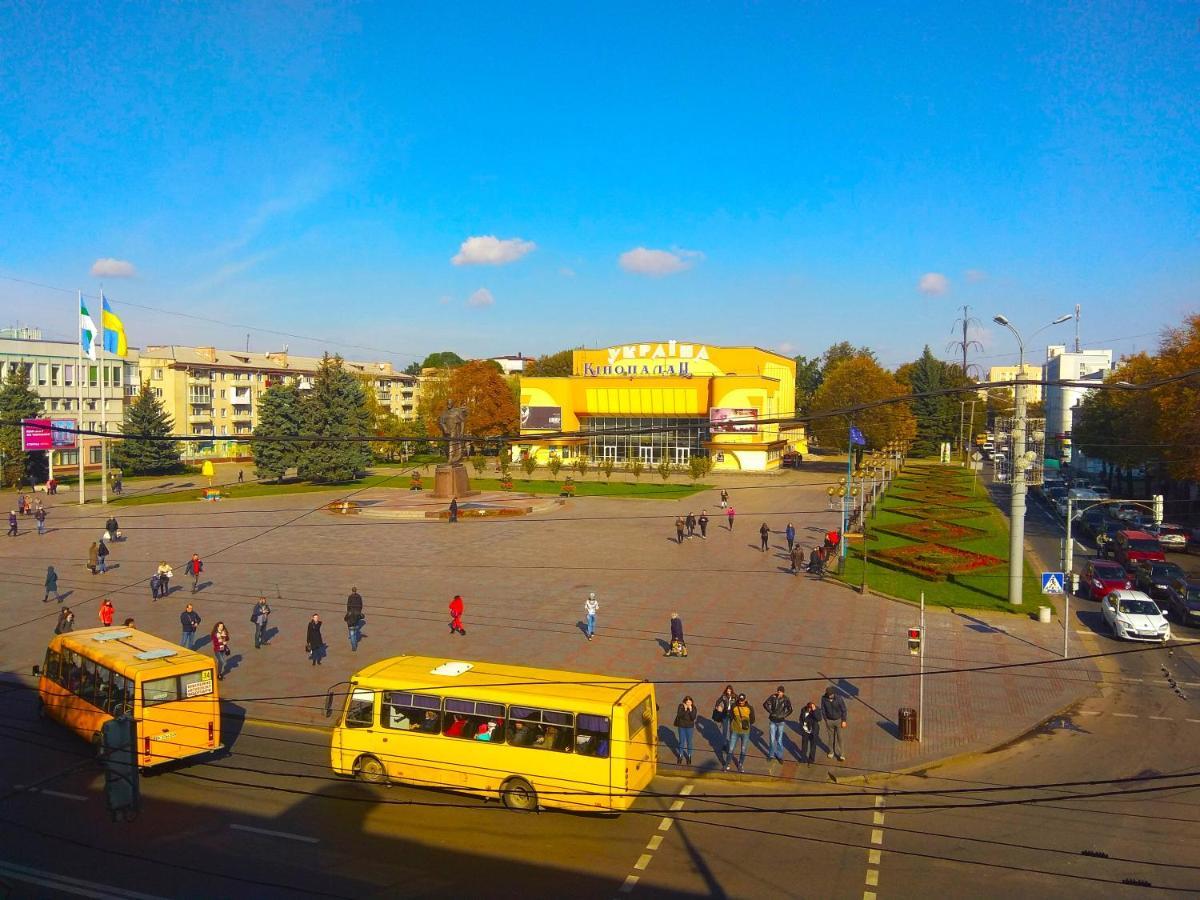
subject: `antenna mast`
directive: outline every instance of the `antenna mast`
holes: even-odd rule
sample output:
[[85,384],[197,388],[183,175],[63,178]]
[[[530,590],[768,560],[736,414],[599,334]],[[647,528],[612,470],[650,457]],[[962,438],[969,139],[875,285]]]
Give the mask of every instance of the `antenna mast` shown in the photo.
[[1075,326],[1075,336],[1074,349],[1075,353],[1081,353],[1080,333],[1079,335],[1081,305],[1076,303],[1074,312]]
[[968,364],[968,352],[972,349],[983,350],[983,346],[978,340],[968,339],[969,329],[972,325],[979,327],[980,323],[978,319],[969,315],[969,306],[963,305],[962,310],[962,316],[956,320],[952,328],[952,334],[957,332],[961,329],[961,339],[950,342],[947,346],[947,352],[961,353],[962,359],[961,365],[964,376],[970,377],[970,370],[979,368]]

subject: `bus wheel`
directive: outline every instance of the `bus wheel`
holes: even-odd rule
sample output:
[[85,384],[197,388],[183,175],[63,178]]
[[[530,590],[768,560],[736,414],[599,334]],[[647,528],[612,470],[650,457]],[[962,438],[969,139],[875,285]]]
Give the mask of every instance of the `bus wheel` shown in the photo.
[[373,784],[381,784],[386,782],[387,778],[385,769],[382,763],[374,756],[365,756],[360,759],[356,768],[356,775],[362,781]]
[[518,811],[536,811],[538,804],[537,793],[530,784],[522,778],[514,777],[505,782],[501,789],[501,797],[504,804],[508,809]]

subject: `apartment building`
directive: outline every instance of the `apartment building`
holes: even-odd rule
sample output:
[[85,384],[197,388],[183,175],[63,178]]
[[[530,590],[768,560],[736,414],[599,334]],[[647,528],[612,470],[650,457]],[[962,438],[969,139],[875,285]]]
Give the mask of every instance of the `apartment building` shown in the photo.
[[[322,360],[318,357],[297,356],[285,351],[263,353],[172,345],[146,347],[140,358],[141,376],[175,419],[177,433],[199,438],[185,442],[183,450],[184,459],[242,459],[251,457],[250,444],[239,437],[251,434],[258,421],[258,404],[263,392],[270,386],[293,378],[302,390],[309,388]],[[394,369],[391,363],[345,361],[346,370],[368,379],[379,403],[403,419],[415,419],[417,412],[418,379]]]
[[[49,418],[76,420],[86,430],[100,430],[102,418],[106,419],[109,432],[119,434],[124,417],[125,406],[139,390],[139,351],[131,346],[125,358],[105,358],[102,367],[99,361],[79,360],[79,345],[73,341],[45,340],[38,328],[0,328],[0,377],[6,377],[14,366],[28,371],[30,388],[42,398],[45,415]],[[82,436],[85,467],[98,468],[101,462],[100,438]],[[78,466],[80,449],[53,451],[52,463],[55,469]],[[101,410],[101,378],[104,385],[103,417]]]

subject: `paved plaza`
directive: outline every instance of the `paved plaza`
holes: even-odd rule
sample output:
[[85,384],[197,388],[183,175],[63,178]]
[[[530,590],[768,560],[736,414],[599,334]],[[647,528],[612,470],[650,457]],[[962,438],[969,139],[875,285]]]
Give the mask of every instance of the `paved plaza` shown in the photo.
[[[706,716],[726,681],[748,694],[759,716],[755,751],[747,761],[748,773],[822,779],[821,767],[843,778],[921,766],[939,758],[994,747],[1092,692],[1099,676],[1088,661],[927,676],[923,742],[898,741],[898,707],[916,706],[918,683],[915,672],[905,630],[918,621],[914,607],[788,573],[783,528],[792,521],[802,544],[811,545],[840,520],[828,507],[825,488],[837,476],[819,469],[779,476],[722,480],[738,513],[731,533],[713,490],[682,501],[581,498],[517,519],[458,522],[382,519],[329,513],[322,508],[344,490],[228,501],[112,508],[127,539],[113,545],[108,574],[92,576],[85,567],[88,544],[100,535],[108,511],[95,504],[80,508],[71,493],[57,496],[43,537],[23,518],[21,536],[0,541],[0,658],[6,671],[24,673],[39,660],[58,616],[56,603],[41,603],[46,566],[54,565],[78,628],[94,626],[102,597],[114,601],[117,621],[133,615],[139,628],[178,640],[180,611],[190,600],[202,617],[201,635],[221,619],[231,634],[233,668],[221,687],[230,711],[261,720],[322,724],[321,694],[359,668],[383,656],[406,653],[540,665],[649,678],[659,684],[662,772],[676,770],[670,727],[679,698],[691,693],[701,711],[694,762],[701,771],[717,770],[715,728]],[[1027,617],[930,610],[927,614],[927,671],[1056,659],[1062,632]],[[850,721],[845,764],[820,757],[812,771],[797,762],[798,732],[789,736],[787,764],[769,770],[764,758],[766,719],[760,702],[784,682],[796,708],[832,683],[846,694]],[[342,618],[351,585],[363,595],[367,622],[359,652],[351,653]],[[320,613],[329,650],[321,668],[311,666],[305,655],[305,622]],[[270,646],[254,650],[249,611],[260,594],[272,604]],[[674,539],[674,518],[705,509],[712,520],[707,538]],[[690,656],[663,658],[669,615],[677,610],[685,623]],[[171,596],[152,603],[147,580],[161,559],[176,567]],[[450,634],[446,605],[456,592],[466,598],[465,637]],[[583,602],[593,590],[601,603],[595,641],[583,636]],[[193,597],[182,565],[194,551],[206,561],[200,592]],[[773,530],[770,552],[760,553],[757,530],[764,520]]]

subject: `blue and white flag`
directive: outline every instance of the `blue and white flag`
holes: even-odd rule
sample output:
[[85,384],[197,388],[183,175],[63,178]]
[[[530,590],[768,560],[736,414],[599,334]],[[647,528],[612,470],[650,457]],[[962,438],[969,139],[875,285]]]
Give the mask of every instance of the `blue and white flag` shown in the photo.
[[79,299],[80,307],[80,343],[84,354],[92,361],[97,360],[97,351],[96,347],[98,340],[99,330],[90,315],[81,294]]
[[857,427],[851,426],[849,433],[851,445],[864,446],[867,444],[865,437]]

